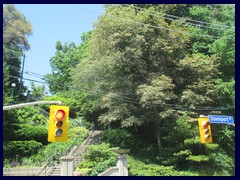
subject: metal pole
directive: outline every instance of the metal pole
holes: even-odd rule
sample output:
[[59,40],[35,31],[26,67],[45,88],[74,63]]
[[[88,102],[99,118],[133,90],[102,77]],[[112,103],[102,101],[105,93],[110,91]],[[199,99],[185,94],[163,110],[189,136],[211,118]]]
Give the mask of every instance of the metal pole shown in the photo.
[[26,106],[40,104],[57,104],[61,105],[63,103],[60,101],[37,101],[39,102],[34,102],[19,104],[15,105],[5,106],[4,105],[3,110],[7,110],[11,109],[20,108]]
[[11,84],[12,90],[12,98],[14,95],[14,89],[16,86],[16,84],[14,83]]
[[14,94],[14,88],[12,88],[12,98]]
[[20,80],[19,93],[20,94],[21,94],[22,88],[22,82],[24,69],[25,59],[25,53],[23,56],[23,62],[21,75]]

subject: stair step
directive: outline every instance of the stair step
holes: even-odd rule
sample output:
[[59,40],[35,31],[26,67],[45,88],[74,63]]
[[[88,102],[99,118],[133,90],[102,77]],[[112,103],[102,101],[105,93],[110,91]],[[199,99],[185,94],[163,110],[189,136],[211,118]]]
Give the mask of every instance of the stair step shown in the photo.
[[[100,144],[102,141],[100,136],[101,132],[101,131],[94,130],[91,135],[91,133],[90,132],[90,136],[88,140],[84,142],[86,143],[85,144],[78,146],[75,151],[74,151],[72,155],[74,156],[74,167],[76,167],[83,159],[84,158],[80,155],[83,155],[86,149],[86,146],[92,144]],[[51,176],[61,176],[61,164],[58,164],[54,166],[52,172],[48,175]]]
[[57,168],[59,169],[53,169],[52,173],[53,172],[58,171],[61,171],[61,168]]

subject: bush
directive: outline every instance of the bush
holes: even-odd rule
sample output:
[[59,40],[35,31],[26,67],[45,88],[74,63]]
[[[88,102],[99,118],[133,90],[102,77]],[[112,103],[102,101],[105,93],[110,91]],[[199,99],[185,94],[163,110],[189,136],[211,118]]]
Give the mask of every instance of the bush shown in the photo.
[[41,113],[39,109],[37,109],[33,106],[28,106],[21,108],[17,110],[18,114],[18,120],[20,123],[32,125],[37,126],[42,125],[46,125],[47,123],[47,118]]
[[104,142],[109,143],[110,143],[112,147],[116,147],[127,148],[125,149],[131,148],[131,146],[135,145],[134,140],[135,142],[134,138],[131,133],[126,130],[122,129],[113,129],[105,131],[104,130],[103,136],[102,138]]
[[116,163],[116,158],[117,153],[113,152],[112,150],[118,148],[112,148],[108,147],[111,145],[103,143],[102,144],[95,146],[97,145],[91,145],[87,146],[87,152],[88,153],[84,154],[84,159],[80,164],[78,168],[81,169],[87,168],[92,170],[88,173],[91,174],[96,175],[108,168],[114,165],[114,158]]
[[28,157],[34,154],[37,154],[40,148],[42,148],[42,143],[34,141],[35,140],[32,140],[28,141],[14,141],[4,142],[3,147],[4,154],[4,158],[12,158],[16,156],[17,154],[20,157]]
[[102,162],[109,159],[109,158],[114,157],[118,154],[112,151],[112,150],[117,148],[110,148],[110,145],[108,144],[102,143],[102,144],[95,146],[97,145],[91,145],[87,146],[87,152],[88,153],[84,154],[84,159],[92,162],[95,162],[95,165],[100,162]]
[[46,159],[44,158],[43,157],[42,153],[39,153],[35,155],[30,156],[32,157],[26,158],[21,159],[21,166],[35,166],[39,167],[43,165],[44,165]]
[[46,127],[44,126],[33,126],[25,124],[21,124],[20,123],[19,128],[15,133],[16,140],[34,140],[38,142],[40,142],[45,145],[48,144],[47,138],[48,136],[48,131]]
[[43,150],[43,159],[45,156],[45,160],[46,160],[51,157],[56,155],[60,155],[64,153],[62,152],[65,152],[66,148],[68,147],[71,142],[72,141],[67,141],[69,142],[53,142],[47,145]]
[[47,138],[48,134],[48,131],[46,127],[44,126],[33,126],[26,124],[12,124],[11,127],[4,129],[4,141],[23,141],[34,140],[38,142],[40,142],[45,145],[46,144],[48,144]]
[[84,127],[74,127],[73,129],[72,127],[70,131],[69,129],[69,139],[73,139],[73,140],[77,138],[79,138],[79,139],[81,142],[86,138],[88,134],[88,130]]
[[173,166],[166,166],[154,164],[145,164],[142,162],[131,157],[128,158],[129,162],[129,175],[132,176],[195,176],[193,175],[197,176],[194,173],[185,171],[178,171],[173,168]]
[[83,176],[89,176],[91,171],[91,168],[78,168],[77,167],[76,172],[80,172]]
[[112,157],[104,161],[99,163],[95,166],[94,166],[90,175],[92,176],[96,176],[101,173],[108,169],[109,168],[113,166],[116,166],[116,158]]

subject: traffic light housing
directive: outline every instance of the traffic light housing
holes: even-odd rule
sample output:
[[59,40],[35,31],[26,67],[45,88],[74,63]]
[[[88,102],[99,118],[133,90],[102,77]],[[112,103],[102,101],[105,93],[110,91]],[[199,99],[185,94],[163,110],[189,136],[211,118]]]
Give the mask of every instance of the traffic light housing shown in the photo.
[[212,142],[212,137],[211,128],[210,124],[209,119],[208,117],[203,117],[205,118],[198,118],[199,128],[201,143],[208,143]]
[[50,108],[50,113],[48,133],[48,142],[66,142],[68,139],[68,135],[69,117],[69,107],[67,106],[63,106],[51,105]]

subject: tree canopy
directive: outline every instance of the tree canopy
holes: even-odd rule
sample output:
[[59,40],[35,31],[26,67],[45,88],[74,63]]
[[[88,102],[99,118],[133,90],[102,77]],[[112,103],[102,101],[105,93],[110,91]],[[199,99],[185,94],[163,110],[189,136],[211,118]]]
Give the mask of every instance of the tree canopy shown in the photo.
[[[70,118],[80,119],[87,123],[95,122],[97,127],[105,130],[103,137],[104,141],[109,143],[107,148],[118,146],[131,149],[130,168],[129,172],[134,175],[234,175],[235,161],[235,131],[234,127],[222,124],[211,124],[213,139],[213,143],[201,144],[198,131],[197,118],[201,115],[229,115],[235,117],[235,6],[228,4],[116,4],[112,5],[105,5],[105,11],[94,24],[94,30],[83,34],[81,44],[56,42],[56,51],[50,62],[52,73],[45,75],[53,96],[45,97],[45,100],[60,100],[71,109]],[[4,35],[4,62],[17,62],[20,68],[19,56],[15,59],[8,59],[7,53],[20,53],[29,48],[26,40],[15,38],[11,41],[8,35]],[[46,125],[36,109],[26,108],[18,111],[20,123]],[[98,170],[112,163],[112,160],[106,160],[92,172],[97,174]],[[32,84],[35,96],[41,97],[43,89]],[[12,111],[6,118],[11,125],[16,124],[16,119],[10,119]],[[27,37],[30,33],[30,27],[28,24],[22,36]],[[4,75],[13,73],[9,65],[4,70]],[[27,126],[19,126],[17,133],[22,133]],[[11,13],[20,16],[24,24],[28,22],[19,13]],[[82,166],[96,163],[89,159]],[[3,84],[7,84],[10,77],[5,76]],[[14,7],[8,6],[4,12],[10,11]],[[90,154],[95,156],[95,146]],[[12,147],[13,143],[7,143],[7,147]],[[7,28],[7,18],[3,27]],[[34,148],[42,145],[34,143]],[[9,96],[10,92],[3,90]],[[44,110],[49,108],[43,105]],[[6,102],[11,102],[11,97]],[[15,145],[19,147],[19,141]],[[9,124],[4,124],[5,128]]]
[[[208,5],[142,5],[107,5],[105,12],[96,23],[87,51],[89,55],[80,62],[72,72],[72,89],[86,91],[90,98],[99,102],[104,112],[99,115],[98,122],[104,125],[109,124],[117,128],[138,129],[146,126],[153,131],[147,131],[155,136],[159,152],[166,153],[168,158],[171,153],[175,154],[172,160],[176,163],[185,158],[187,165],[201,164],[206,162],[218,163],[211,155],[212,150],[217,148],[221,151],[225,149],[223,144],[203,147],[203,149],[198,149],[198,130],[188,121],[192,118],[197,118],[201,114],[221,114],[230,113],[234,116],[233,110],[235,104],[231,100],[234,96],[234,42],[234,5],[214,5]],[[179,132],[180,122],[190,127],[184,132]],[[172,148],[174,140],[178,142],[179,148]],[[225,70],[225,66],[230,67],[229,74]],[[174,18],[167,17],[174,12]],[[181,6],[187,6],[183,12]],[[221,101],[226,97],[227,101]],[[190,21],[195,18],[196,22]],[[175,138],[176,133],[179,140]],[[229,58],[225,59],[228,53]],[[228,128],[226,131],[233,131]]]

